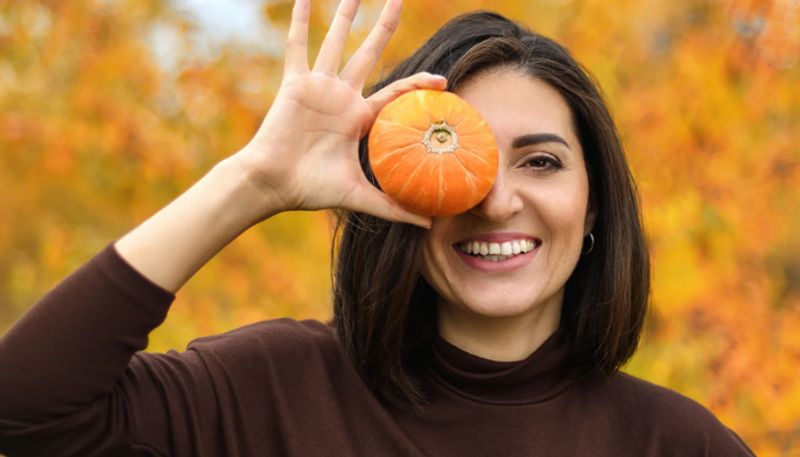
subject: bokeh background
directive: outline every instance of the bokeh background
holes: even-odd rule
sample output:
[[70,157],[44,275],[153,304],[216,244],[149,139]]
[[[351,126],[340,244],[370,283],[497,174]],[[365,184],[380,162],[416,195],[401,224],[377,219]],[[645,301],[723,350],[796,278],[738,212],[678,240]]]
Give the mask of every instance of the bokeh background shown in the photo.
[[[482,8],[499,11],[563,42],[600,81],[619,125],[641,193],[654,262],[652,306],[642,347],[625,371],[678,391],[709,407],[724,423],[738,432],[760,456],[800,456],[800,3],[796,0],[494,0],[405,0],[402,23],[373,78],[379,77],[424,41],[438,26],[461,12]],[[284,37],[291,8],[290,1],[92,0],[78,1],[0,0],[0,335],[55,283],[180,193],[222,159],[245,144],[268,109],[280,80]],[[224,331],[257,320],[286,316],[329,319],[331,215],[321,212],[284,214],[245,233],[203,269],[180,291],[166,323],[152,334],[150,350],[182,349],[193,337]],[[314,1],[310,40],[315,54],[337,2],[330,0]],[[352,52],[376,19],[383,2],[364,0],[350,42]]]

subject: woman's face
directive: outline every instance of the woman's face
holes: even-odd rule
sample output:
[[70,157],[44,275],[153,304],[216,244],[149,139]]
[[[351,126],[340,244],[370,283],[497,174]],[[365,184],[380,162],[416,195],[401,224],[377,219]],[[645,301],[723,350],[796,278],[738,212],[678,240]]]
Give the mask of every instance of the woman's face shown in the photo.
[[423,251],[423,275],[440,295],[440,313],[492,317],[506,317],[559,313],[565,284],[579,260],[584,235],[590,231],[594,215],[587,212],[589,189],[582,149],[574,131],[570,108],[557,91],[541,80],[533,78],[517,70],[503,69],[480,74],[466,82],[456,92],[480,112],[493,131],[499,145],[499,166],[495,184],[485,199],[470,211],[455,216],[434,218],[431,229],[426,233]]

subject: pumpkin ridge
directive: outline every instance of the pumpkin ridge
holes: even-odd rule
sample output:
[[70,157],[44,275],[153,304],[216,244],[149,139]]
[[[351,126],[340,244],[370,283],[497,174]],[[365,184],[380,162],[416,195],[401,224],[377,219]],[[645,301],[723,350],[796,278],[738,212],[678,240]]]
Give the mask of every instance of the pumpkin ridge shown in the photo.
[[461,146],[460,149],[461,149],[465,152],[468,153],[473,156],[481,162],[487,165],[488,166],[492,164],[486,160],[484,156],[476,152],[469,148]]
[[420,170],[424,168],[423,165],[429,158],[429,154],[426,154],[422,161],[420,161],[414,169],[409,175],[401,188],[397,193],[398,196],[402,196],[402,195],[408,186],[411,181],[416,177]]
[[[382,190],[386,191],[388,186],[393,185],[396,179],[395,176],[398,169],[403,169],[404,163],[402,160],[396,160],[387,164],[390,168],[382,170],[380,164],[374,167],[373,172]],[[405,187],[407,181],[407,177],[402,186],[401,189]],[[423,161],[425,157],[425,153],[419,153],[423,157]],[[378,178],[383,177],[383,180]]]
[[380,120],[380,126],[387,125],[396,128],[401,128],[413,131],[413,133],[417,134],[421,134],[423,131],[414,126],[408,124],[403,122],[388,119]]
[[[461,135],[466,138],[476,137],[480,138],[483,134],[482,131],[475,131],[477,130],[489,129],[488,125],[484,122],[480,122],[469,126],[465,129],[466,131],[462,132]],[[458,123],[457,123],[456,127],[472,120],[465,118]]]
[[480,185],[478,177],[466,166],[458,155],[454,156],[464,171],[464,179],[469,181],[470,187],[471,185],[473,195],[479,192]]
[[443,199],[445,194],[444,189],[443,160],[438,160],[437,163],[439,175],[438,183],[439,185],[437,196],[436,212],[440,211],[442,204]]
[[475,183],[475,173],[471,171],[458,155],[454,155],[459,164],[462,168],[464,171],[465,178],[469,178],[472,184],[474,185]]
[[458,136],[462,136],[469,135],[462,132],[458,131],[459,127],[460,126],[469,120],[469,116],[461,116],[461,119],[458,120],[458,122],[453,123],[452,126],[457,132],[460,135]]
[[[460,113],[453,113],[451,109],[447,114],[446,120],[449,125],[458,133],[458,137],[464,135],[464,133],[458,131],[458,126],[469,120],[469,116],[465,116]],[[455,117],[456,118],[461,118],[456,122],[450,123],[450,120]]]
[[384,143],[388,142],[392,143],[396,142],[405,143],[416,141],[421,137],[423,131],[413,126],[406,126],[402,129],[398,129],[399,125],[388,125],[383,121],[374,124],[369,134],[369,143],[373,144],[377,142]]
[[376,160],[372,163],[373,167],[378,166],[385,160],[393,157],[398,154],[406,153],[409,150],[421,145],[417,143],[413,143],[394,150],[388,152],[382,155]]
[[[386,175],[393,176],[396,171],[400,166],[401,165],[397,162],[396,162],[391,165],[391,168],[386,171]],[[381,183],[379,179],[377,183],[381,186],[381,190],[385,190],[387,183]]]

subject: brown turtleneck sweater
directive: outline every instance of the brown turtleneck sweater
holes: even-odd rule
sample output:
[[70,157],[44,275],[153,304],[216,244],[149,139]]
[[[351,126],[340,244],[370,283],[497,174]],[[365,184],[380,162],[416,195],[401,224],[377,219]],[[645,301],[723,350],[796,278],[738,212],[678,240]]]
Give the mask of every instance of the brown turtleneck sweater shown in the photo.
[[568,349],[564,331],[560,328],[533,355],[520,362],[497,362],[475,357],[439,338],[432,348],[428,374],[423,379],[430,403],[417,415],[381,404],[362,381],[342,350],[331,327],[319,322],[282,319],[253,324],[224,334],[194,340],[185,351],[156,354],[138,352],[146,346],[147,334],[162,322],[174,297],[132,269],[110,246],[51,291],[0,340],[0,452],[10,456],[428,456],[639,456],[753,456],[745,444],[701,405],[677,393],[621,373],[610,377],[575,379],[565,362]]

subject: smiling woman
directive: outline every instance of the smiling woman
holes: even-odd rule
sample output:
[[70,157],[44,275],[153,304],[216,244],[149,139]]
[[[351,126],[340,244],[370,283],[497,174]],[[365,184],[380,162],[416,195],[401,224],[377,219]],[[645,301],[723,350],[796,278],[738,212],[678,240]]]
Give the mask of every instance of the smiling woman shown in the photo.
[[[458,93],[477,108],[494,128],[501,150],[498,179],[487,197],[468,212],[450,218],[436,218],[425,238],[423,253],[425,279],[437,290],[439,332],[442,337],[473,354],[497,360],[521,360],[534,351],[559,325],[565,284],[578,262],[583,238],[591,231],[595,212],[588,209],[589,184],[580,143],[573,129],[570,108],[554,88],[516,68],[482,72],[459,87]],[[464,253],[459,246],[478,244],[478,253]],[[514,255],[513,242],[520,245],[519,252]]]
[[[11,456],[105,455],[250,456],[266,455],[419,456],[751,456],[749,448],[703,406],[679,394],[618,371],[636,349],[649,297],[649,260],[640,220],[637,194],[611,117],[594,83],[562,46],[495,13],[477,12],[454,18],[364,97],[362,87],[399,21],[400,0],[389,0],[372,32],[340,72],[341,53],[359,2],[342,0],[313,68],[307,62],[308,0],[296,1],[289,33],[283,82],[273,104],[251,142],[217,165],[181,196],[100,253],[47,294],[0,341],[0,451]],[[339,210],[334,278],[334,322],[271,320],[192,342],[185,352],[143,353],[148,333],[162,322],[177,291],[207,260],[244,230],[285,210]],[[481,114],[497,139],[498,165],[494,183],[480,203],[456,215],[429,218],[408,212],[380,191],[369,164],[367,134],[381,109],[402,94],[417,89],[452,90]]]

